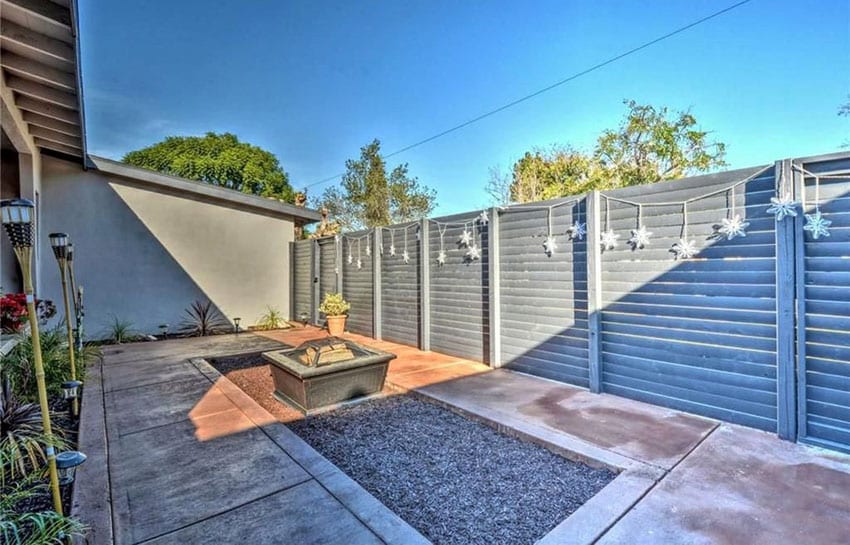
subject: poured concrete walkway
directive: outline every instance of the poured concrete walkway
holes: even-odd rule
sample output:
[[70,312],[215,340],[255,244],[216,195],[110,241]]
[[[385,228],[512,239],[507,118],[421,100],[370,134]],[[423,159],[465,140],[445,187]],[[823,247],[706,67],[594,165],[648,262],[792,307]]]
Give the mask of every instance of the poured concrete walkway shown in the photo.
[[[308,446],[247,395],[198,358],[275,348],[278,340],[292,344],[324,334],[307,328],[258,336],[247,334],[108,347],[104,363],[91,369],[86,385],[80,443],[91,459],[80,470],[74,501],[78,514],[94,528],[89,543],[186,543],[286,543],[311,544],[428,543],[424,538]],[[576,457],[618,467],[635,476],[623,489],[631,493],[623,496],[609,486],[594,498],[597,505],[566,520],[582,523],[554,530],[545,543],[654,544],[698,545],[711,544],[846,544],[850,525],[850,458],[778,440],[772,435],[608,395],[594,395],[577,388],[506,371],[489,371],[481,364],[352,335],[356,340],[398,353],[387,378],[399,389],[413,391],[521,436],[538,441]]]

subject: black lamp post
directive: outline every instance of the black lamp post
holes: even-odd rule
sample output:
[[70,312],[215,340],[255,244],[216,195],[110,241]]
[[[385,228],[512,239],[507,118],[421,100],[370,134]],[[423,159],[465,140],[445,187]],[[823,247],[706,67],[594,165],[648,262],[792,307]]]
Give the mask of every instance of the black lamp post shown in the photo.
[[237,335],[240,331],[240,325],[241,317],[235,317],[233,319],[235,326],[235,332]]
[[[65,320],[67,333],[68,349],[68,354],[70,366],[70,377],[72,381],[76,381],[75,348],[75,341],[71,316],[71,307],[67,280],[68,272],[68,263],[69,247],[71,246],[69,236],[65,233],[50,233],[49,238],[60,272],[65,314]],[[72,415],[76,415],[78,411],[78,400],[75,398],[71,401],[72,405]],[[69,252],[73,255],[73,249]]]
[[33,223],[35,210],[34,202],[26,199],[0,200],[0,218],[13,248],[21,269],[31,334],[34,367],[43,429],[47,442],[45,453],[47,458],[51,492],[55,511],[62,515],[62,503],[58,482],[56,456],[53,445],[54,441],[45,382],[45,374],[42,357],[38,320],[35,307],[34,291],[32,281],[32,255],[35,236]]

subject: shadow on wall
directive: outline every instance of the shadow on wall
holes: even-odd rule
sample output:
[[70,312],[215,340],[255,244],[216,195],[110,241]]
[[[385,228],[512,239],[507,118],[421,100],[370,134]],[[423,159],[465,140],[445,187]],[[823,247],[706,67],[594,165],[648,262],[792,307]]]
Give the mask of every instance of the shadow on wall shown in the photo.
[[[109,337],[109,327],[114,317],[132,322],[134,330],[145,333],[159,333],[159,324],[169,323],[169,331],[175,331],[186,315],[184,311],[195,300],[212,300],[119,195],[110,183],[95,178],[65,183],[55,180],[45,180],[43,206],[44,210],[41,242],[44,255],[51,255],[45,233],[60,230],[71,233],[75,248],[75,271],[78,284],[84,287],[85,327],[88,339]],[[42,269],[42,289],[46,297],[60,302],[61,292],[58,268],[46,259]]]
[[[612,230],[620,235],[616,248],[602,253],[601,374],[602,391],[767,430],[776,430],[776,334],[774,217],[765,212],[774,193],[774,175],[771,168],[732,193],[726,193],[692,203],[688,212],[688,233],[683,233],[682,206],[642,207],[640,223],[654,234],[645,249],[632,249],[627,242],[638,223],[638,208],[630,204],[609,201],[607,219],[602,198],[601,231]],[[577,244],[559,263],[539,249],[539,257],[502,272],[503,362],[508,367],[587,387],[587,289],[585,244]],[[614,197],[641,202],[678,202],[729,185],[749,176],[747,172],[712,184],[668,184],[606,192]],[[512,301],[510,289],[520,275],[539,281],[539,304],[553,297],[559,320],[539,320],[540,308],[521,308],[521,301]],[[749,223],[746,236],[729,240],[712,237],[715,225],[736,213]],[[670,248],[682,237],[695,241],[700,253],[692,259],[675,261]],[[521,325],[511,322],[512,312],[526,312],[525,331],[505,331]],[[564,319],[572,323],[570,328],[557,327]],[[535,298],[526,298],[525,305],[534,304]]]

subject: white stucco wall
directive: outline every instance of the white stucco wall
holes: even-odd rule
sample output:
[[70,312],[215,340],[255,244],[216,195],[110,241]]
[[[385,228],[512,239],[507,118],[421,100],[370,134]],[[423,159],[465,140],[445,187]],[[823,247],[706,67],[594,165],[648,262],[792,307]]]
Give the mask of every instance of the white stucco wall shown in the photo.
[[68,232],[75,246],[75,267],[77,282],[85,287],[86,329],[90,338],[104,337],[113,316],[131,321],[140,332],[157,333],[159,324],[168,323],[172,332],[180,324],[184,310],[195,300],[210,300],[229,320],[239,315],[243,327],[255,323],[270,304],[288,316],[290,291],[289,242],[293,241],[294,227],[291,218],[234,204],[227,204],[207,198],[172,192],[91,170],[85,171],[77,164],[44,157],[42,168],[42,227],[40,241],[42,247],[41,296],[61,302],[58,270],[49,248],[48,233],[57,231]]

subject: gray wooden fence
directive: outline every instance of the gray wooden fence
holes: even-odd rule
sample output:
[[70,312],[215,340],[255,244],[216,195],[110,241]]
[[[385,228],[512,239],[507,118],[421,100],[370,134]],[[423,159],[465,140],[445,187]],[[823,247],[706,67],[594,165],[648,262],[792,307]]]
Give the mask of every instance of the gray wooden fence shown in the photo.
[[[782,437],[850,451],[850,153],[776,162],[771,165],[485,211],[489,221],[481,221],[481,210],[341,236],[336,245],[336,262],[330,260],[332,240],[293,244],[293,313],[317,304],[317,291],[308,274],[323,286],[337,284],[352,305],[348,327],[355,332],[504,367],[588,388],[778,433]],[[803,205],[798,216],[779,221],[767,211],[772,197],[786,192]],[[803,228],[816,206],[831,223],[829,236],[816,239]],[[743,237],[717,237],[717,227],[738,215],[748,224]],[[626,241],[640,224],[653,234],[645,248],[633,249]],[[677,260],[671,250],[680,239],[694,243],[695,256]],[[469,259],[469,246],[458,242],[464,231],[473,234],[481,256]],[[598,240],[609,229],[619,236],[616,247],[604,249]],[[577,222],[588,229],[585,237],[572,237],[569,228]],[[359,241],[360,253],[348,263],[349,242]],[[549,235],[558,245],[550,255],[542,246]],[[371,255],[364,256],[367,240]]]

